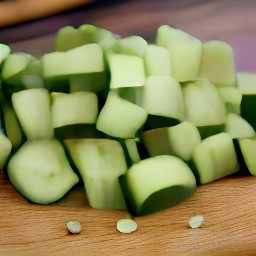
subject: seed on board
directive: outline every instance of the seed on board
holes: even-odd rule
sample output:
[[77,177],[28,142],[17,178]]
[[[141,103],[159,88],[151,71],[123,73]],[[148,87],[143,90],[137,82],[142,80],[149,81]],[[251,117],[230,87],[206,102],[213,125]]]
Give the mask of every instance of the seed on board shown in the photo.
[[130,219],[121,219],[117,221],[117,230],[122,233],[131,233],[137,230],[138,225],[137,224],[134,220]]
[[191,217],[189,221],[189,226],[194,229],[199,228],[201,227],[204,221],[204,219],[203,215],[196,215],[192,217]]
[[67,224],[67,228],[70,233],[75,234],[79,234],[81,231],[81,226],[80,222],[76,221],[69,221]]

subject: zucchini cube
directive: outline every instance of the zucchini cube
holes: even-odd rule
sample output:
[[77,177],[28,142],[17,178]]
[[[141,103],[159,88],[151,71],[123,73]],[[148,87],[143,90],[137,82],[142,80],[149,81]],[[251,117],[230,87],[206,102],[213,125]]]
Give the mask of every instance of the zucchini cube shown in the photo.
[[231,46],[227,42],[214,40],[203,43],[203,48],[201,62],[198,76],[207,79],[211,82],[216,86],[223,86],[236,87],[236,79],[235,64],[233,50]]
[[137,132],[141,129],[145,122],[147,118],[147,112],[142,108],[126,100],[121,98],[115,93],[110,91],[107,97],[106,103],[101,110],[97,119],[96,128],[100,131],[110,136],[114,137],[127,139],[128,138],[135,138]]
[[204,184],[209,183],[237,172],[240,168],[237,157],[234,145],[231,136],[228,134],[223,132],[209,137],[205,139],[199,144],[194,148],[192,159],[195,167],[194,170],[196,172],[196,176],[199,177],[199,183]]
[[169,52],[170,61],[171,61],[172,72],[172,76],[179,82],[194,81],[198,76],[198,72],[200,64],[202,51],[202,45],[200,40],[181,30],[172,27],[167,25],[163,25],[158,28],[156,38],[156,44],[167,48]]

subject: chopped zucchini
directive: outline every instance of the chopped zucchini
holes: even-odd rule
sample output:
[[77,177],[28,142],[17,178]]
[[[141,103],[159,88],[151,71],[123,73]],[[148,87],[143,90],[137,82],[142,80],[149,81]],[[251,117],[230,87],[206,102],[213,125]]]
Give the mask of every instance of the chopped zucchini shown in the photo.
[[194,171],[196,172],[196,176],[199,177],[199,183],[204,184],[209,183],[216,180],[232,174],[238,171],[240,167],[238,161],[234,145],[231,136],[225,132],[213,135],[205,139],[199,144],[194,148],[192,159],[195,167]]
[[1,151],[0,158],[0,170],[2,170],[5,166],[7,162],[7,160],[11,152],[12,148],[12,146],[11,142],[6,135],[2,132],[0,132],[0,153]]
[[51,101],[49,92],[45,89],[41,88],[31,89],[24,90],[17,92],[12,95],[12,102],[14,109],[22,128],[25,135],[28,140],[41,139],[46,139],[53,138],[53,128],[51,119],[50,104]]
[[141,57],[122,54],[111,54],[109,57],[109,64],[111,76],[110,85],[110,89],[118,88],[123,87],[130,87],[143,86],[145,81],[145,75],[143,59]]
[[201,62],[198,76],[207,79],[215,85],[215,86],[234,87],[236,86],[236,81],[235,64],[233,50],[231,46],[227,43],[223,41],[214,40],[203,43],[202,47],[203,47]]
[[91,207],[99,209],[126,209],[126,206],[119,182],[118,177],[126,172],[127,169],[126,162],[122,147],[117,141],[108,139],[78,139],[74,140],[71,139],[63,141],[83,180],[86,192]]
[[227,111],[233,113],[240,115],[241,112],[240,107],[242,99],[242,94],[240,90],[236,87],[219,87],[217,88],[220,94],[226,105]]
[[95,136],[100,133],[96,129],[96,122],[98,114],[98,99],[96,94],[92,92],[87,92],[78,92],[66,94],[66,93],[51,93],[52,99],[51,111],[52,119],[52,123],[54,130],[54,136],[59,139],[88,137]]
[[[161,120],[162,116],[166,121],[169,117],[169,125],[167,122],[167,126],[178,123],[185,118],[185,110],[184,101],[180,84],[174,79],[168,76],[151,76],[146,78],[145,84],[142,97],[142,108],[149,114],[145,125],[146,129],[158,128],[163,127],[160,125],[164,124],[166,126],[165,122],[162,123],[157,120],[157,116]],[[155,116],[155,125],[150,119]],[[175,120],[177,122],[172,122]]]
[[219,133],[224,131],[227,113],[226,107],[224,102],[215,86],[207,80],[203,79],[199,79],[192,82],[185,83],[183,86],[183,93],[187,117],[187,121],[192,122],[198,128],[202,138],[208,137],[208,136]]
[[227,118],[225,125],[225,130],[233,139],[236,138],[247,138],[256,136],[255,131],[251,125],[242,117],[239,115],[232,113],[228,113]]
[[3,107],[4,129],[5,127],[5,132],[11,143],[13,148],[15,150],[19,148],[25,139],[24,140],[24,135],[21,127],[16,114],[14,110],[12,105],[6,102],[5,103]]
[[237,73],[237,88],[241,91],[242,95],[242,99],[240,109],[241,107],[241,116],[250,123],[255,130],[256,130],[256,121],[255,114],[252,110],[256,108],[256,73],[248,72],[241,72]]
[[4,44],[0,44],[0,69],[1,69],[4,62],[11,52],[11,49],[8,45]]
[[8,164],[7,169],[8,176],[11,182],[20,193],[32,202],[40,204],[50,204],[62,198],[73,186],[79,182],[79,179],[76,173],[71,168],[67,159],[63,148],[60,142],[56,140],[35,140],[25,142],[19,150],[13,155]]
[[167,48],[170,54],[169,56],[170,58],[172,70],[172,76],[179,82],[194,81],[198,76],[198,72],[201,59],[202,49],[202,45],[200,41],[196,38],[181,30],[172,27],[167,25],[163,25],[158,28],[156,37],[156,41],[157,45],[162,46]]
[[127,139],[128,138],[135,138],[137,132],[141,129],[145,122],[147,118],[147,112],[140,107],[130,102],[119,97],[115,93],[111,92],[108,95],[106,102],[99,114],[96,125],[96,128],[100,131],[110,136],[114,137]]
[[174,126],[163,128],[154,129],[147,131],[143,132],[141,136],[144,144],[150,156],[165,155],[173,155],[178,157],[182,159],[187,162],[191,160],[193,151],[196,146],[201,142],[200,134],[197,128],[192,123],[188,122],[183,122]]
[[253,138],[241,138],[237,139],[237,142],[238,146],[237,150],[239,150],[238,154],[240,162],[240,165],[250,173],[250,174],[255,176],[256,174],[256,160],[255,156],[256,148],[256,141],[255,137]]
[[147,46],[146,51],[144,57],[145,67],[145,71],[147,76],[171,76],[172,74],[171,61],[170,62],[169,52],[167,48],[159,46],[154,44],[151,44]]
[[10,54],[9,54],[4,63],[2,69],[2,77],[5,82],[6,83],[15,87],[16,88],[12,90],[20,90],[22,89],[21,80],[21,75],[23,71],[27,66],[29,62],[35,59],[32,55],[24,53],[12,53]]
[[116,54],[135,55],[133,56],[143,57],[147,48],[148,44],[146,40],[139,36],[133,35],[134,36],[130,36],[118,39],[112,46],[108,48],[107,52],[107,56],[114,53]]
[[132,215],[137,216],[145,215],[162,210],[177,204],[190,197],[194,192],[196,188],[196,180],[191,170],[186,163],[177,157],[165,155],[160,155],[143,160],[138,163],[131,166],[126,173],[120,177],[120,181],[126,200],[128,208]]

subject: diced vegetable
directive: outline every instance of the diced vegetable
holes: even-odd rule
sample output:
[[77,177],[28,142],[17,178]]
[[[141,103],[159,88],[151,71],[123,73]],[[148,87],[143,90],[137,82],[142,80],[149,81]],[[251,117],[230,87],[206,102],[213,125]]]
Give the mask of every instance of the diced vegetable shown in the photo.
[[10,154],[12,149],[12,145],[10,141],[3,132],[0,132],[0,163],[0,170],[4,168],[6,164],[8,158]]
[[[202,44],[200,40],[183,31],[167,25],[160,26],[157,30],[155,41],[149,42],[139,35],[134,35],[121,38],[110,31],[90,24],[85,24],[77,28],[67,26],[60,29],[55,36],[55,51],[36,57],[28,53],[12,52],[9,46],[0,43],[0,169],[7,167],[7,173],[13,186],[30,201],[40,204],[47,204],[55,202],[60,199],[77,184],[81,178],[91,208],[129,210],[133,216],[140,216],[156,212],[177,204],[190,197],[195,191],[197,185],[209,183],[242,170],[249,171],[251,175],[256,175],[256,73],[248,72],[235,72],[234,54],[231,45],[223,41],[209,41]],[[117,228],[120,232],[129,233],[137,230],[137,224],[131,219],[122,219],[117,222]],[[205,220],[201,214],[190,218],[189,224],[191,228],[199,228]],[[66,226],[71,233],[78,233],[82,230],[79,223],[72,221]]]
[[240,115],[241,109],[240,111],[240,107],[242,99],[242,94],[240,90],[236,87],[219,87],[217,88],[220,94],[226,105],[227,111],[233,113]]
[[192,123],[188,122],[183,122],[179,124],[171,127],[165,128],[153,129],[142,133],[142,140],[150,156],[165,155],[172,155],[177,156],[185,161],[190,161],[192,157],[192,153],[194,149],[201,141],[200,133],[196,127]]
[[126,205],[124,199],[119,182],[118,177],[126,172],[127,167],[125,157],[121,146],[116,140],[100,139],[79,139],[75,140],[65,140],[64,143],[82,177],[89,202],[91,207],[101,209],[126,209]]
[[28,140],[41,139],[48,139],[53,138],[53,128],[51,119],[50,106],[50,95],[48,91],[42,88],[37,89],[31,89],[23,90],[12,95],[12,103],[16,114],[23,130]]
[[166,127],[180,123],[185,117],[185,110],[184,101],[180,84],[174,79],[170,77],[166,76],[151,76],[146,78],[145,84],[142,96],[142,108],[149,114],[145,126],[146,130],[155,128]]
[[165,47],[168,49],[171,63],[172,71],[172,76],[179,82],[193,81],[193,80],[197,79],[198,75],[199,67],[201,59],[202,50],[202,46],[201,41],[196,38],[181,30],[171,27],[167,25],[163,25],[158,28],[156,37],[156,41],[157,45]]
[[256,121],[255,114],[252,110],[256,108],[256,73],[246,72],[239,72],[237,75],[237,88],[241,91],[242,95],[241,108],[241,116],[249,122],[256,131]]
[[108,96],[105,104],[103,108],[100,112],[97,121],[96,126],[98,130],[110,136],[120,138],[135,138],[138,131],[144,124],[147,118],[147,112],[140,107],[130,102],[120,98],[111,91]]
[[65,155],[64,150],[60,142],[56,140],[36,140],[32,141],[27,141],[14,155],[9,162],[7,168],[8,175],[11,182],[20,193],[28,199],[33,202],[41,204],[50,204],[62,198],[74,185],[78,183],[79,179],[76,173],[71,168]]
[[0,44],[0,67],[2,67],[2,65],[5,60],[9,55],[11,53],[11,49],[8,45],[4,44]]
[[16,114],[11,104],[4,103],[6,104],[3,107],[3,112],[4,122],[5,132],[11,143],[13,148],[16,149],[18,149],[21,144],[23,143],[24,139],[23,131],[22,130]]
[[143,160],[136,164],[130,167],[126,173],[120,177],[120,182],[127,202],[128,208],[133,215],[138,216],[149,214],[169,207],[177,204],[191,196],[194,192],[196,188],[196,181],[192,172],[185,162],[178,158],[179,157],[164,155],[160,155]]
[[199,177],[199,183],[204,184],[208,183],[232,174],[239,170],[239,166],[237,157],[235,149],[233,143],[232,139],[229,134],[225,133],[218,133],[220,134],[213,135],[203,140],[200,144],[196,146],[193,152],[193,157],[192,157],[195,167],[194,171],[196,172],[196,176]]
[[256,136],[255,131],[251,125],[243,118],[239,115],[232,113],[228,113],[227,118],[225,125],[225,131],[233,138],[247,138]]
[[164,47],[159,46],[154,44],[151,44],[147,46],[146,51],[144,57],[145,67],[145,71],[147,76],[171,76],[172,72],[171,63],[168,50]]
[[119,54],[132,55],[140,57],[143,57],[144,55],[148,44],[146,40],[139,36],[134,36],[131,36],[118,39],[112,46],[108,48],[107,52],[107,56],[111,55],[113,53]]
[[131,87],[140,86],[144,85],[145,79],[145,75],[143,59],[141,57],[122,54],[111,54],[109,57],[109,63],[111,75],[110,86],[111,89],[123,87]]
[[235,87],[236,81],[235,64],[233,50],[231,46],[227,42],[221,41],[213,40],[215,41],[210,41],[203,43],[202,47],[203,47],[202,55],[199,72],[198,76],[207,79],[215,85],[218,86],[225,86]]
[[10,53],[6,59],[2,68],[2,77],[4,81],[8,84],[13,85],[20,87],[22,87],[21,84],[21,77],[20,77],[23,70],[25,69],[29,62],[33,60],[34,58],[33,56],[29,54],[19,53]]
[[227,109],[226,111],[225,103],[221,97],[215,86],[207,80],[203,79],[199,79],[193,82],[189,82],[183,85],[183,93],[185,105],[185,109],[187,116],[187,120],[191,122],[196,125],[200,132],[202,139],[209,136],[224,131],[224,125],[226,121]]
[[59,139],[71,138],[92,137],[96,136],[97,137],[100,133],[96,129],[96,122],[98,114],[98,99],[96,94],[92,92],[87,92],[78,92],[66,94],[67,93],[52,93],[52,103],[51,107],[52,123],[54,130],[54,136]]
[[241,167],[245,170],[249,171],[250,174],[255,176],[256,174],[256,160],[255,156],[256,148],[256,141],[255,137],[253,138],[241,138],[237,139],[238,148],[237,146],[236,149],[240,152],[237,152]]

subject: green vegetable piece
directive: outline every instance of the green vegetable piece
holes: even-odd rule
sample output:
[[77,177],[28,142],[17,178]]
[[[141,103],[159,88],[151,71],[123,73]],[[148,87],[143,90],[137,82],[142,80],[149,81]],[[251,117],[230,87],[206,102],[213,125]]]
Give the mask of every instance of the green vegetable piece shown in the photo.
[[139,130],[144,124],[147,118],[147,113],[145,110],[138,106],[117,96],[115,93],[111,92],[108,95],[106,102],[99,114],[96,125],[96,128],[100,131],[110,136],[114,137],[127,139],[130,138],[135,138],[136,134]]
[[143,57],[145,53],[146,49],[148,45],[147,41],[144,39],[142,37],[133,35],[128,37],[118,39],[108,50],[107,52],[107,56],[114,53],[116,54],[135,55],[133,56]]
[[59,52],[67,51],[74,48],[81,46],[87,43],[87,39],[85,33],[83,33],[83,31],[77,29],[71,26],[65,26],[58,30],[55,36],[55,51],[61,51]]
[[233,113],[240,115],[241,112],[240,107],[242,99],[242,94],[240,90],[236,87],[219,87],[217,88],[220,94],[226,105],[227,111]]
[[12,106],[11,105],[6,103],[3,107],[3,114],[4,120],[5,132],[11,143],[13,148],[16,149],[21,145],[24,139],[24,135],[16,114]]
[[247,169],[251,175],[255,176],[256,174],[256,161],[255,157],[256,145],[256,139],[254,138],[240,138],[236,141],[238,142],[238,146],[237,150],[239,151],[238,154],[241,158],[239,158],[241,166],[241,168],[245,167],[245,169]]
[[28,140],[42,139],[46,139],[53,138],[53,129],[51,120],[50,103],[51,101],[49,92],[45,89],[41,88],[35,89],[29,89],[18,92],[12,95],[12,103],[16,114],[23,130]]
[[27,141],[13,156],[9,162],[7,168],[8,175],[11,182],[20,193],[32,202],[40,204],[49,204],[55,202],[63,197],[74,185],[78,183],[79,179],[75,172],[71,168],[67,159],[63,148],[60,142],[56,140],[37,140],[33,141]]
[[185,110],[184,101],[180,84],[174,79],[170,77],[166,76],[151,76],[146,78],[142,99],[142,107],[148,114],[158,116],[162,116],[179,120],[183,120],[185,117]]
[[12,53],[10,54],[9,54],[7,58],[6,58],[2,68],[2,77],[4,81],[8,84],[13,85],[20,87],[21,87],[21,76],[22,72],[27,66],[30,61],[34,60],[34,58],[32,55],[24,53]]
[[216,180],[232,174],[239,170],[239,166],[237,157],[233,142],[231,136],[228,134],[223,132],[209,137],[205,139],[198,145],[194,149],[192,158],[195,166],[195,170],[201,184],[205,184]]
[[11,52],[11,50],[9,46],[5,44],[0,44],[0,68],[2,64],[9,55]]
[[0,132],[0,153],[1,151],[0,158],[0,170],[2,170],[5,166],[8,158],[10,154],[12,149],[12,145],[11,142],[6,135],[2,132]]
[[190,197],[194,192],[196,188],[196,180],[191,170],[186,163],[179,158],[174,156],[162,155],[142,160],[138,163],[131,166],[126,173],[120,177],[120,182],[127,202],[128,208],[132,215],[136,216],[140,216],[156,212],[167,208],[177,204]]
[[98,114],[98,99],[96,94],[92,92],[76,92],[68,94],[64,93],[52,93],[52,104],[51,108],[52,116],[53,127],[55,128],[73,124],[78,124],[85,123],[92,124],[96,123],[96,121]]
[[172,76],[179,82],[194,81],[198,76],[198,72],[201,59],[202,49],[202,45],[200,41],[196,38],[181,30],[171,27],[167,25],[163,25],[158,28],[156,38],[156,44],[167,48],[169,52],[170,61],[171,61],[172,72]]
[[236,138],[245,138],[254,137],[256,134],[255,135],[255,131],[253,128],[244,118],[239,115],[232,113],[228,113],[227,118],[225,125],[225,130],[233,139]]
[[122,147],[117,141],[108,139],[78,139],[74,140],[70,139],[68,140],[64,140],[64,143],[83,180],[87,196],[91,207],[99,209],[126,209],[125,201],[119,183],[118,177],[126,172],[127,169],[126,162]]
[[152,44],[147,46],[146,51],[144,57],[145,67],[145,71],[147,76],[170,76],[172,75],[172,71],[170,58],[168,49],[157,45]]
[[224,100],[221,97],[218,91],[214,85],[207,80],[203,79],[198,79],[197,81],[185,83],[183,86],[183,93],[187,118],[187,122],[188,120],[198,127],[202,138],[224,131],[225,124],[226,120],[227,112]]
[[235,87],[236,83],[236,79],[235,66],[234,56],[232,48],[227,42],[221,41],[213,40],[215,41],[210,41],[203,43],[203,48],[201,62],[198,76],[207,79],[211,82],[216,86],[224,86]]
[[246,72],[240,72],[238,73],[237,74],[237,88],[241,91],[242,95],[242,99],[240,109],[241,107],[241,116],[250,123],[255,130],[256,130],[256,121],[254,111],[251,110],[256,108],[256,73]]
[[98,98],[95,93],[91,92],[81,91],[83,92],[68,93],[51,93],[52,99],[51,109],[52,123],[54,130],[54,136],[59,139],[74,138],[100,137],[100,133],[96,129],[96,122],[98,114]]
[[38,59],[30,61],[26,67],[21,73],[20,81],[22,85],[23,85],[25,89],[36,88],[42,88],[46,85],[44,85],[44,81],[42,76],[42,72],[41,61]]
[[201,141],[200,134],[196,126],[189,122],[183,122],[179,124],[171,127],[154,129],[147,131],[143,132],[141,136],[144,144],[150,156],[165,155],[172,155],[177,156],[187,162],[192,159],[192,154],[194,149]]
[[131,233],[137,230],[138,226],[136,222],[134,220],[130,219],[121,219],[117,221],[117,230],[122,233]]
[[118,88],[123,87],[130,87],[143,86],[145,81],[145,75],[143,59],[141,57],[133,56],[122,54],[111,54],[109,57],[109,64],[111,76],[110,85],[110,89]]
[[111,47],[116,41],[117,40],[117,36],[110,31],[107,30],[90,24],[84,24],[79,27],[78,30],[83,32],[86,38],[86,43],[98,43],[103,49],[107,49]]

